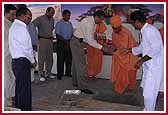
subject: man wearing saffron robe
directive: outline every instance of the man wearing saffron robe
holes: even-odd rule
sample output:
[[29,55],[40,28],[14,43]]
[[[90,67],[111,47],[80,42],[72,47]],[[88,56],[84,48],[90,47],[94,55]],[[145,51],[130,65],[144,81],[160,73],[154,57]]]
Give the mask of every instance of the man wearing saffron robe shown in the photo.
[[112,62],[111,77],[112,81],[114,84],[114,90],[120,94],[124,92],[127,87],[128,87],[128,89],[132,90],[135,88],[136,84],[136,76],[137,68],[136,70],[134,66],[138,59],[138,58],[131,53],[127,54],[125,54],[121,53],[121,49],[124,48],[131,48],[136,46],[136,42],[133,37],[130,31],[121,25],[121,20],[119,16],[114,16],[110,19],[110,23],[113,29],[112,38],[112,46],[118,49],[117,50],[116,53],[115,51],[112,57]]

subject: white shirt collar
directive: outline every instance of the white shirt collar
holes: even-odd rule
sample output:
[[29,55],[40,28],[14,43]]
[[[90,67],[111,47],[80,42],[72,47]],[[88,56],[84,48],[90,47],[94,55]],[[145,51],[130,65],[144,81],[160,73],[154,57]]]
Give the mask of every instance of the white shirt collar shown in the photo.
[[24,23],[24,22],[17,19],[16,18],[14,22],[19,23],[26,27],[28,26]]
[[141,29],[141,33],[144,29],[148,24],[149,23],[145,23],[143,27]]

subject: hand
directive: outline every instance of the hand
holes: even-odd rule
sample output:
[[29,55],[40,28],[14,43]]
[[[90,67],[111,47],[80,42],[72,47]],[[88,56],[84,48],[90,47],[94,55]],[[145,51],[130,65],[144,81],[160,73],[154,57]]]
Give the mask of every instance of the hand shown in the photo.
[[52,37],[51,38],[51,39],[56,40],[58,38]]
[[140,60],[136,62],[138,63],[135,64],[135,68],[138,69],[142,66],[143,62],[143,61]]
[[70,46],[70,42],[66,41],[64,43],[65,48],[69,48]]
[[118,50],[115,48],[111,48],[105,45],[104,45],[101,50],[103,52],[108,54],[112,54],[116,51]]
[[35,68],[37,66],[37,62],[35,58],[35,61],[32,65],[31,63],[32,68]]
[[125,55],[132,52],[132,49],[130,48],[122,48],[121,50],[120,48],[120,53]]
[[34,45],[32,46],[34,51],[35,50],[37,49],[37,45]]
[[32,66],[34,68],[36,68],[37,64],[38,63],[33,63]]

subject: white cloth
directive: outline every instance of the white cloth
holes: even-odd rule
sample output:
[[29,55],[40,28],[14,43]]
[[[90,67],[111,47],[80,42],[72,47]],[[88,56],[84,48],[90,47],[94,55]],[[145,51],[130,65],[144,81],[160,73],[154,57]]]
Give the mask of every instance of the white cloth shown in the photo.
[[112,40],[112,34],[113,30],[110,24],[108,26],[105,22],[107,28],[105,32],[106,36],[106,39]]
[[78,38],[84,38],[83,40],[90,45],[98,49],[101,49],[102,47],[103,46],[96,42],[96,40],[94,38],[94,34],[96,27],[96,25],[93,17],[91,16],[89,17],[88,17],[84,19],[79,23],[74,31],[73,35]]
[[5,16],[4,21],[4,92],[5,106],[11,105],[11,100],[10,98],[15,96],[15,79],[12,69],[11,62],[12,58],[9,52],[9,45],[8,41],[9,29],[12,23],[13,22],[10,22]]
[[23,57],[27,58],[31,63],[35,63],[33,50],[32,45],[31,38],[27,29],[27,25],[23,22],[19,20],[15,19],[15,20],[12,25],[9,31],[9,48],[11,55],[13,59]]
[[164,60],[164,53],[162,41],[161,36],[159,32],[155,27],[151,25],[146,23],[141,30],[142,36],[142,40],[141,44],[137,47],[133,48],[132,51],[134,55],[143,54],[143,56],[147,55],[151,57],[152,59],[145,62],[144,61],[143,68],[143,76],[141,84],[141,87],[143,87],[143,94],[144,98],[145,110],[150,111],[154,111],[155,109],[155,105],[157,96],[160,89],[161,82],[162,76],[163,78]]

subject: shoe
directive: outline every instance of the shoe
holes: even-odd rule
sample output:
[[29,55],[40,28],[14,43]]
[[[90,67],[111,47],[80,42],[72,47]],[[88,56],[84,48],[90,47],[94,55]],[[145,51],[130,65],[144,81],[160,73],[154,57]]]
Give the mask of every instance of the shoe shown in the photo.
[[64,76],[68,77],[72,77],[72,75],[70,74],[65,74]]
[[82,92],[86,94],[94,94],[91,90],[87,89],[80,89],[81,91]]
[[40,77],[40,81],[44,82],[46,79],[44,77]]
[[62,77],[61,76],[57,76],[58,81],[59,80],[62,80]]
[[55,79],[57,77],[53,75],[49,75],[48,77],[52,79]]

